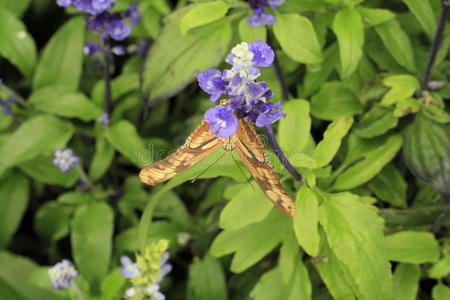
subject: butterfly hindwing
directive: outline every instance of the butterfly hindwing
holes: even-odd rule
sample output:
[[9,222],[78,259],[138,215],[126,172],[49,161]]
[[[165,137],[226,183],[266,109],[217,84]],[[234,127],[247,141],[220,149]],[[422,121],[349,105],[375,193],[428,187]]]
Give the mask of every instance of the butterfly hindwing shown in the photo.
[[203,120],[200,124],[187,139],[185,144],[174,153],[159,161],[141,170],[139,175],[141,181],[149,185],[154,185],[168,180],[196,164],[205,158],[220,147],[224,142],[211,132],[209,124]]
[[236,134],[235,149],[246,167],[250,172],[260,187],[275,205],[277,207],[288,216],[293,217],[295,216],[295,203],[293,199],[283,188],[277,175],[268,160],[263,144],[251,124],[244,120],[240,120],[238,129]]

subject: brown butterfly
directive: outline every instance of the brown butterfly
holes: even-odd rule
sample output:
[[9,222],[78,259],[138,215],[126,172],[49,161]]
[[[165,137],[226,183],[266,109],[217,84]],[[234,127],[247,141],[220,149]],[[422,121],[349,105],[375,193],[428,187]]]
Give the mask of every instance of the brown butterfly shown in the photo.
[[241,159],[260,187],[274,204],[278,208],[289,217],[295,217],[295,206],[293,198],[285,191],[281,184],[279,179],[271,165],[268,159],[262,143],[253,126],[245,120],[241,119],[236,133],[228,138],[220,138],[210,131],[210,126],[204,119],[188,138],[183,146],[179,148],[176,152],[163,159],[141,170],[140,175],[140,180],[149,185],[154,185],[168,180],[199,162],[223,145],[226,151],[236,150]]

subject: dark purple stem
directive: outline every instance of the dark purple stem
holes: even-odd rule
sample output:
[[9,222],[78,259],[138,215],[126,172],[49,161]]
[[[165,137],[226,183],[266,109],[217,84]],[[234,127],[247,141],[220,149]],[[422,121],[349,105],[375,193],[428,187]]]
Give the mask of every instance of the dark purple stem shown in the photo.
[[279,145],[275,137],[275,134],[272,127],[270,126],[264,126],[265,130],[268,137],[269,143],[277,157],[283,165],[285,168],[292,176],[296,181],[301,181],[302,177],[301,176],[297,171],[290,163],[284,154]]
[[435,63],[437,54],[441,46],[443,35],[447,21],[450,10],[450,2],[446,1],[442,1],[442,9],[438,26],[434,39],[430,53],[425,73],[422,81],[420,90],[419,91],[419,96],[424,91],[428,89],[428,84],[430,80],[432,69]]
[[432,230],[434,234],[437,234],[445,221],[449,218],[450,214],[450,203],[446,208],[436,220],[434,224],[433,225]]
[[109,37],[104,37],[103,40],[104,62],[103,68],[104,90],[104,110],[110,117],[112,110],[111,87],[111,76],[110,71],[111,55],[112,57],[111,51]]

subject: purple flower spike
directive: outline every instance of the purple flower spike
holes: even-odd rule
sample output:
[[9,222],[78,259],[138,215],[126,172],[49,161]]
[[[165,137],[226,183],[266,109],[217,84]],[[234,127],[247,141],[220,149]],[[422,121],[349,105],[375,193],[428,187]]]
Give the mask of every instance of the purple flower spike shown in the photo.
[[265,12],[263,8],[256,8],[258,9],[254,9],[254,15],[249,17],[248,16],[247,22],[250,26],[255,27],[265,25],[270,25],[275,23],[276,22],[276,18],[274,16],[270,14]]
[[214,102],[219,99],[222,93],[225,93],[226,89],[226,84],[223,78],[221,70],[211,68],[203,72],[198,73],[197,77],[200,87],[207,93],[211,95],[210,102]]
[[234,115],[230,107],[226,107],[219,105],[214,107],[207,110],[204,115],[204,119],[209,123],[212,132],[221,138],[225,138],[229,137],[235,133],[237,129],[238,125],[238,121]]
[[111,37],[112,38],[119,41],[124,39],[130,35],[131,33],[131,29],[129,25],[118,19],[116,19],[106,24],[106,30]]
[[257,40],[250,44],[249,43],[249,48],[251,52],[253,52],[254,56],[253,59],[253,63],[257,66],[261,66],[266,67],[270,66],[273,62],[275,57],[274,52],[270,46],[266,43],[262,41]]
[[[282,109],[281,102],[276,103],[278,104],[267,103],[260,107],[260,113],[256,120],[256,126],[260,127],[269,126],[278,120],[285,117],[286,115],[287,114],[282,113]],[[276,110],[278,111],[273,111]]]

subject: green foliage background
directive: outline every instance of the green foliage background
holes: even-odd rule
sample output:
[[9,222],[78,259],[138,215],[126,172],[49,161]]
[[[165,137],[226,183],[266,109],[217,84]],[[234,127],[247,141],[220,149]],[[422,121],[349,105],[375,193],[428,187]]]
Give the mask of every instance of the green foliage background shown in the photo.
[[[131,255],[154,240],[169,239],[173,271],[161,286],[168,299],[450,299],[450,262],[449,221],[433,234],[432,225],[450,203],[450,117],[446,100],[450,98],[449,69],[450,29],[446,29],[432,74],[430,89],[422,92],[421,85],[442,6],[439,0],[288,0],[274,11],[278,22],[272,26],[252,28],[247,25],[248,4],[241,1],[196,1],[138,0],[143,19],[126,43],[132,47],[145,40],[150,47],[146,57],[131,55],[116,60],[112,85],[113,112],[110,126],[104,127],[94,121],[103,112],[104,82],[95,71],[94,58],[83,56],[84,41],[96,38],[86,30],[83,18],[70,9],[65,12],[50,0],[0,0],[0,99],[14,90],[24,98],[13,107],[13,115],[0,115],[0,299],[52,299],[75,298],[75,294],[51,290],[46,268],[64,258],[71,258],[82,275],[76,279],[87,299],[121,299],[127,283],[118,272],[120,255]],[[223,64],[224,58],[237,42],[267,39],[275,47],[280,73],[274,67],[264,70],[262,77],[273,89],[276,100],[282,99],[287,115],[275,128],[280,145],[304,179],[296,183],[271,153],[271,160],[288,192],[296,198],[297,216],[292,220],[277,211],[259,189],[252,189],[229,154],[210,167],[223,150],[165,184],[151,188],[143,187],[137,176],[139,169],[161,158],[180,145],[197,124],[211,104],[194,80],[197,72]],[[51,164],[53,150],[70,146],[80,156],[94,189],[80,189],[76,170],[64,174]],[[117,1],[118,9],[127,7],[131,1]],[[205,179],[188,183],[199,174]]]

